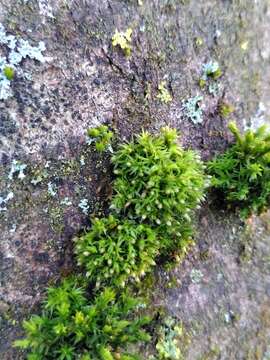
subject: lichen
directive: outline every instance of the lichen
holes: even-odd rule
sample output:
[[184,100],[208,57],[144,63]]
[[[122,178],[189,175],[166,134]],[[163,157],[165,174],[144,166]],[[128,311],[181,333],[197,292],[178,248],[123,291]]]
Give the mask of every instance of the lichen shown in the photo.
[[201,89],[204,89],[207,84],[208,84],[208,92],[213,95],[215,96],[219,95],[221,87],[219,83],[215,82],[221,77],[222,73],[222,72],[219,65],[217,61],[210,61],[207,63],[203,64],[202,69],[202,74],[199,80],[199,85]]
[[195,124],[198,124],[203,122],[203,112],[200,103],[203,99],[203,97],[199,95],[196,96],[182,101],[182,107],[186,116]]
[[15,73],[20,76],[23,76],[23,73],[19,66],[23,60],[28,57],[31,59],[44,63],[45,59],[44,55],[42,54],[46,49],[44,42],[41,41],[37,47],[30,45],[28,41],[17,37],[17,38],[13,35],[8,35],[3,25],[0,22],[0,45],[5,47],[6,56],[0,57],[0,100],[5,100],[12,96],[11,84],[14,77]]
[[48,194],[52,197],[56,196],[57,194],[57,189],[56,185],[50,182],[48,184]]
[[165,320],[163,325],[160,330],[160,336],[156,345],[156,347],[158,354],[158,359],[163,360],[163,359],[176,360],[184,360],[184,356],[179,346],[179,340],[183,337],[184,333],[184,329],[182,323],[177,323],[174,318],[169,317],[165,319]]
[[5,197],[0,196],[0,212],[5,211],[7,210],[6,205],[8,202],[9,201],[14,198],[14,194],[13,192],[9,192]]
[[203,273],[199,270],[195,269],[192,269],[190,275],[190,276],[192,283],[200,283],[200,281],[201,281],[203,277]]
[[39,7],[40,16],[41,14],[44,17],[48,17],[53,19],[54,17],[53,12],[53,8],[51,4],[50,4],[48,0],[40,0],[38,1]]
[[14,175],[17,173],[18,174],[17,178],[21,180],[25,178],[26,176],[24,172],[27,166],[27,164],[24,164],[19,161],[14,159],[12,162],[10,171],[8,177],[9,180],[13,180]]
[[169,92],[167,88],[166,87],[166,83],[167,82],[163,81],[158,85],[158,91],[157,98],[162,102],[166,104],[171,102],[172,101],[172,97]]
[[210,94],[216,97],[217,96],[220,94],[221,90],[221,86],[220,84],[216,82],[213,82],[209,84],[208,89],[209,94]]
[[72,201],[67,197],[66,197],[62,200],[61,200],[60,204],[66,206],[71,206],[72,205]]
[[133,29],[129,28],[124,32],[120,32],[116,29],[115,33],[112,38],[112,46],[115,47],[119,46],[124,52],[126,56],[130,56],[131,52],[131,42],[132,30]]
[[88,215],[89,207],[90,207],[88,201],[88,199],[84,199],[86,198],[82,199],[81,200],[78,206],[79,206],[79,207],[85,215]]
[[206,82],[209,78],[218,79],[222,74],[222,72],[219,65],[217,61],[211,61],[203,65],[202,68],[203,75],[202,73],[201,79],[205,80]]
[[256,130],[261,126],[262,126],[265,124],[269,124],[269,122],[266,117],[266,105],[265,107],[264,103],[260,102],[258,105],[257,111],[256,111],[255,115],[248,120],[244,119],[244,129],[245,131],[250,129],[251,130],[255,131]]

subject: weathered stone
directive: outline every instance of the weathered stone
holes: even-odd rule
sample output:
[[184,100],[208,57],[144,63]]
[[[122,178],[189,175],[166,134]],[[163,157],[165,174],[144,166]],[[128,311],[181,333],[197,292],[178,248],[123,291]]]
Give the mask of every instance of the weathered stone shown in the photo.
[[[116,129],[122,139],[129,138],[143,128],[156,132],[166,124],[181,130],[184,146],[197,148],[205,159],[224,149],[230,140],[227,130],[227,119],[221,119],[217,109],[221,97],[235,107],[234,117],[240,126],[259,123],[270,114],[270,74],[270,6],[268,0],[253,1],[237,0],[143,0],[141,7],[137,1],[109,0],[63,0],[47,1],[51,8],[41,7],[39,1],[1,0],[0,5],[0,19],[7,32],[28,41],[33,47],[43,40],[46,46],[44,64],[29,58],[24,60],[11,85],[13,95],[8,100],[0,100],[0,180],[1,196],[13,191],[14,197],[7,204],[7,210],[0,213],[1,238],[0,245],[0,302],[10,307],[6,317],[1,306],[0,359],[24,359],[23,355],[11,348],[12,341],[19,336],[21,319],[37,309],[46,285],[74,268],[71,238],[89,224],[89,220],[79,207],[81,199],[88,199],[90,213],[96,213],[105,208],[110,195],[111,171],[108,158],[103,159],[86,144],[85,129],[104,122]],[[181,266],[174,271],[180,287],[166,290],[164,270],[160,270],[159,277],[160,281],[156,288],[158,302],[166,305],[169,311],[183,321],[191,335],[191,345],[186,354],[186,359],[267,359],[269,352],[269,288],[270,284],[269,253],[269,218],[255,219],[253,231],[247,236],[238,220],[219,210],[203,210],[197,238],[198,245]],[[221,89],[216,96],[198,86],[203,64],[212,60],[218,61],[223,73],[219,81]],[[196,125],[186,118],[181,101],[202,94],[204,107],[203,123]],[[120,49],[112,48],[111,38],[116,29],[124,32],[130,26],[133,30],[131,58],[126,58]],[[173,99],[171,103],[164,104],[157,99],[158,85],[164,80]],[[9,179],[13,159],[27,165],[22,179],[16,173]],[[7,47],[0,45],[0,56],[6,56]]]

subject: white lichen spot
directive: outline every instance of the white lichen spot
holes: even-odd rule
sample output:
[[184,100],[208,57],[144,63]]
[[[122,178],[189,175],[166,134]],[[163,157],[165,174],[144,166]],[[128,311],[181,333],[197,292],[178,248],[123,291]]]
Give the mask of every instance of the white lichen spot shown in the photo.
[[111,144],[109,144],[107,148],[107,149],[112,155],[114,152],[113,148]]
[[254,116],[247,121],[248,120],[244,119],[243,118],[244,128],[245,131],[250,129],[251,130],[255,131],[260,127],[266,124],[270,127],[270,123],[266,118],[266,108],[265,106],[261,101],[258,106],[257,110]]
[[15,224],[14,223],[9,231],[10,233],[14,233],[16,231],[17,225]]
[[203,277],[203,273],[199,270],[195,269],[192,269],[190,275],[190,276],[192,283],[196,283],[194,284],[200,283],[200,281],[201,281]]
[[49,1],[50,0],[39,0],[38,3],[39,3],[39,7],[40,15],[42,15],[44,17],[54,18],[53,12],[53,8]]
[[240,46],[243,51],[247,51],[249,46],[249,41],[247,40],[245,41],[243,41],[240,45]]
[[86,165],[85,164],[85,159],[84,155],[81,155],[80,160],[81,167],[82,166]]
[[34,46],[30,45],[28,41],[17,37],[17,38],[13,35],[8,35],[3,25],[0,22],[0,45],[6,48],[4,52],[7,55],[0,57],[0,100],[5,100],[12,96],[12,92],[11,85],[13,78],[14,74],[26,77],[25,74],[19,66],[23,60],[28,57],[31,59],[44,63],[46,60],[43,54],[42,54],[46,49],[44,42],[39,42],[39,46]]
[[31,181],[31,185],[32,184],[35,186],[41,182],[42,180],[42,176],[38,175],[40,176],[36,176],[38,177],[32,179]]
[[221,30],[217,29],[216,29],[215,33],[215,37],[218,38],[220,37],[222,33]]
[[210,84],[208,88],[209,94],[213,95],[214,96],[218,96],[220,93],[221,89],[221,85],[218,83],[216,82],[214,82]]
[[96,141],[95,138],[90,138],[88,135],[86,139],[86,144],[89,145],[90,145]]
[[220,70],[220,69],[219,65],[217,61],[211,61],[203,65],[202,68],[203,74],[201,78],[204,80],[207,80],[209,75],[214,74],[218,71]]
[[39,45],[36,47],[30,45],[29,42],[22,39],[19,40],[19,45],[17,50],[20,55],[24,58],[30,57],[28,58],[30,58],[38,61],[43,63],[45,62],[45,58],[42,52],[46,50],[45,43],[43,42],[39,42]]
[[72,201],[67,197],[66,197],[59,203],[62,205],[67,206],[71,206],[72,205]]
[[24,173],[25,168],[26,170],[27,164],[24,164],[17,160],[13,160],[12,162],[10,171],[8,177],[9,180],[13,180],[13,176],[16,174],[18,174],[17,178],[21,180],[23,179],[27,176]]
[[203,99],[203,97],[198,95],[196,96],[182,101],[182,108],[187,118],[189,118],[194,124],[198,124],[203,122],[203,113],[201,103]]
[[14,198],[14,194],[13,192],[9,192],[6,196],[7,197],[4,197],[0,196],[0,212],[5,211],[7,210],[6,205],[8,202],[9,201]]
[[48,184],[48,194],[52,197],[56,196],[57,194],[57,189],[56,185],[50,182]]
[[81,200],[78,206],[79,206],[79,207],[85,215],[88,215],[89,208],[88,199],[81,199]]

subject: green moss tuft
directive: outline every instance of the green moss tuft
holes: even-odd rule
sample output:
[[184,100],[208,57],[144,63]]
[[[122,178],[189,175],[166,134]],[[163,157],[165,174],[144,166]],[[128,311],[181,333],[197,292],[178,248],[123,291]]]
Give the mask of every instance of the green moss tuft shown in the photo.
[[208,163],[208,171],[213,177],[212,182],[214,187],[221,192],[226,200],[233,205],[241,208],[241,212],[243,216],[247,216],[253,213],[259,214],[265,210],[269,204],[270,200],[270,135],[265,125],[255,131],[249,130],[242,136],[235,123],[230,123],[229,128],[233,134],[236,141],[226,152]]
[[6,66],[3,71],[3,72],[5,76],[9,81],[13,80],[15,76],[15,72],[13,68],[9,66]]

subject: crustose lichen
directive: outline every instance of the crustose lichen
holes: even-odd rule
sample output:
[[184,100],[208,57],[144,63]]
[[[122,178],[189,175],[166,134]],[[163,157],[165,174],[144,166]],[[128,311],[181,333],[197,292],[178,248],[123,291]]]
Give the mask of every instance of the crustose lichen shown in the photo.
[[44,42],[39,42],[39,45],[36,47],[30,45],[28,41],[14,36],[15,35],[8,35],[3,25],[0,22],[0,46],[5,48],[6,56],[0,56],[0,100],[4,100],[8,98],[12,95],[11,83],[14,78],[15,74],[19,76],[23,76],[23,73],[19,66],[25,58],[29,57],[31,59],[36,60],[40,62],[45,62],[45,58],[43,54],[42,54],[46,49]]

